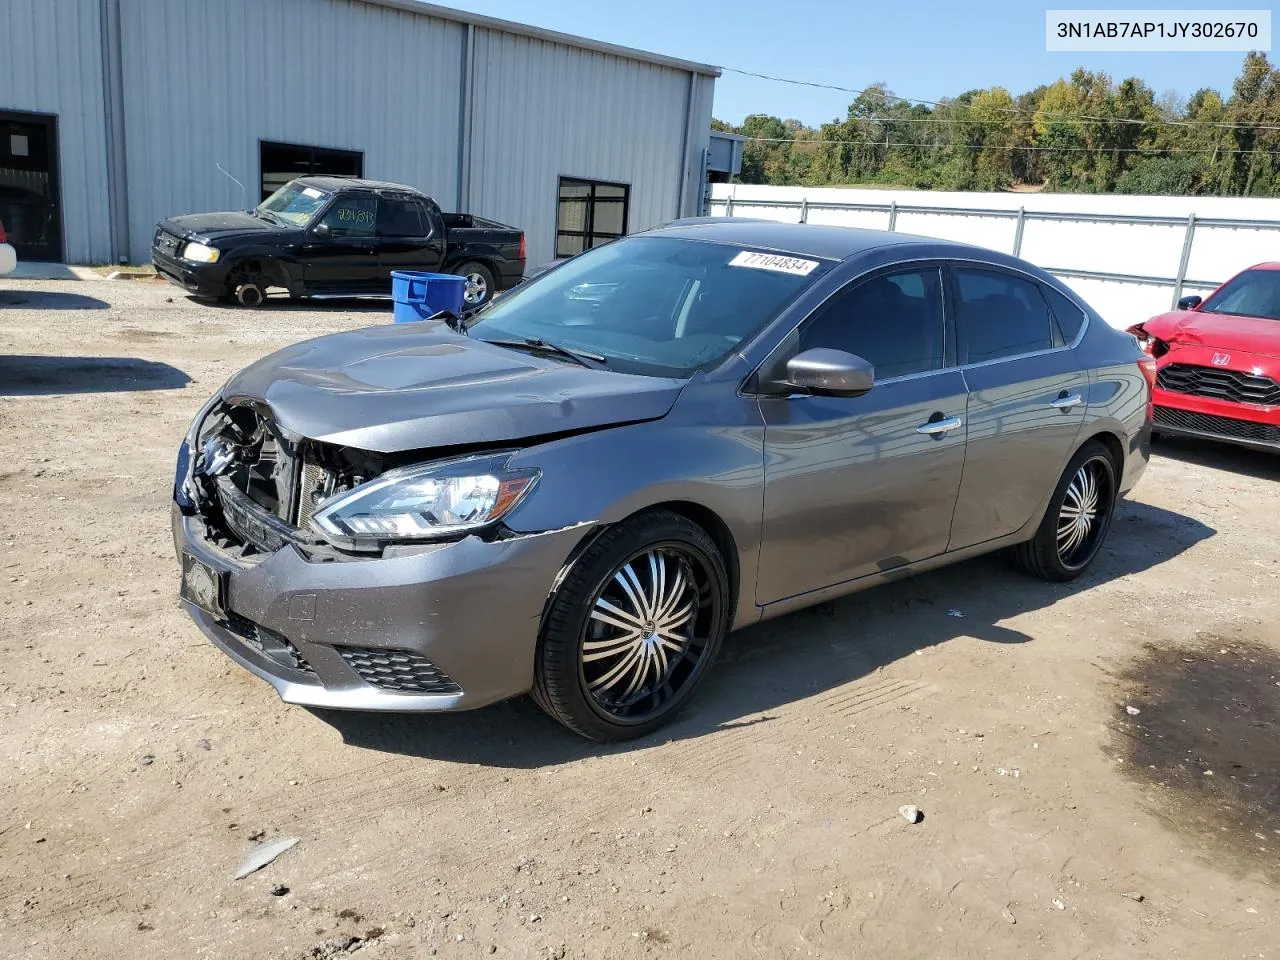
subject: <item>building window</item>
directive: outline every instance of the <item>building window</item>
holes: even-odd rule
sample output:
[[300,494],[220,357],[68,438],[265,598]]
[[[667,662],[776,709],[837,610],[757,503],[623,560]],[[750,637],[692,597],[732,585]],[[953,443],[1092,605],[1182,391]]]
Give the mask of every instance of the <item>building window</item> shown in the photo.
[[264,200],[280,187],[294,178],[310,175],[333,175],[359,178],[363,176],[363,154],[359,152],[265,141],[260,141],[261,196]]
[[556,257],[567,257],[626,235],[630,185],[609,183],[562,177],[559,181],[556,253]]

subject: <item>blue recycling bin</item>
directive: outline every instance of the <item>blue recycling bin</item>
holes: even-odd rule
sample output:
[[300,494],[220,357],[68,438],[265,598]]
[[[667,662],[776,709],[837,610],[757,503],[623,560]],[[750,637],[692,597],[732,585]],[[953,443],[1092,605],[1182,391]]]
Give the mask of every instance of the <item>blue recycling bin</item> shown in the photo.
[[460,276],[414,271],[392,271],[393,321],[397,323],[421,321],[441,311],[448,311],[460,317],[463,311],[466,279]]

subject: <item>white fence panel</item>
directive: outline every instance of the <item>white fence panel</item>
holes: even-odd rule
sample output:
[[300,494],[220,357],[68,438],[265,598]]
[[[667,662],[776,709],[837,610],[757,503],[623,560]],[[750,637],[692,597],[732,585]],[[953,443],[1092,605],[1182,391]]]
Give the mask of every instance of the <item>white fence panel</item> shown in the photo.
[[1203,294],[1239,271],[1261,261],[1280,261],[1280,199],[993,193],[935,193],[920,191],[790,187],[718,184],[712,187],[709,213],[790,221],[884,229],[970,243],[1017,255],[1052,272],[1095,307],[1110,324],[1121,329],[1171,307],[1179,295]]
[[917,213],[900,209],[896,218],[896,231],[979,245],[1004,252],[1012,252],[1016,229],[1016,220],[1009,217],[987,217],[983,216],[928,213]]

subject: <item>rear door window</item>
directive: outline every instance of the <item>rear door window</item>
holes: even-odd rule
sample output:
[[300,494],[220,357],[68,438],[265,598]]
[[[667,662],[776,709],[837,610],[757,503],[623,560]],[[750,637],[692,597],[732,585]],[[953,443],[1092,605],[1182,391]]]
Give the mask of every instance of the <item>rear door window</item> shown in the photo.
[[420,202],[410,198],[383,197],[379,199],[379,208],[377,220],[378,234],[383,237],[400,238],[408,237],[417,238],[426,236],[430,231]]
[[961,365],[992,361],[1050,349],[1055,345],[1048,305],[1035,282],[1012,274],[991,270],[957,267],[954,271],[957,289],[956,326],[958,360]]

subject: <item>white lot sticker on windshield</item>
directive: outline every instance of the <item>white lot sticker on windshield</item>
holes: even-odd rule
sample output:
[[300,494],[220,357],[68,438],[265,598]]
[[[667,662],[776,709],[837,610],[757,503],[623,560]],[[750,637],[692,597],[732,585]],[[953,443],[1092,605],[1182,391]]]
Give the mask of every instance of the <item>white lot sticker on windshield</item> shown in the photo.
[[742,251],[730,261],[728,265],[767,270],[801,276],[807,276],[820,264],[816,261],[780,255],[746,251]]
[[304,188],[302,192],[306,196],[313,199],[319,198],[323,196],[322,192],[313,188]]

